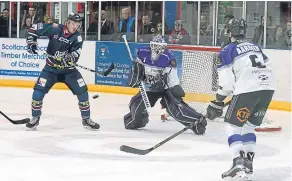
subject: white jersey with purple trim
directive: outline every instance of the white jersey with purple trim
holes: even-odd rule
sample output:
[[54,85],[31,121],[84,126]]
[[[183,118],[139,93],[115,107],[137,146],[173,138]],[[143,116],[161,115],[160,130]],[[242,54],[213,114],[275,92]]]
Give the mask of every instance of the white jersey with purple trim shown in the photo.
[[272,71],[269,66],[270,61],[266,55],[262,51],[259,46],[248,42],[237,41],[230,44],[223,48],[219,54],[219,62],[217,62],[217,67],[219,78],[219,85],[218,94],[226,96],[233,92],[234,95],[251,92],[262,90],[275,90],[275,79]]

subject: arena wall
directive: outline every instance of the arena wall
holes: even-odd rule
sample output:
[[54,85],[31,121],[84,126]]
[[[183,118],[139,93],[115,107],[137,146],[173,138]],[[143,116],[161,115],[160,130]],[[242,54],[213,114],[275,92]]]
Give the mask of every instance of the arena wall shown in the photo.
[[[126,80],[131,69],[131,62],[124,43],[120,42],[105,42],[85,41],[83,47],[81,57],[78,63],[86,67],[94,69],[99,71],[103,71],[108,68],[111,62],[116,63],[116,68],[113,73],[106,77],[101,77],[91,72],[79,68],[79,69],[88,85],[89,91],[96,92],[101,92],[133,95],[138,92],[138,89],[126,87]],[[2,38],[0,41],[0,86],[21,87],[28,87],[32,88],[41,70],[45,64],[45,55],[44,55],[47,45],[48,40],[39,40],[39,48],[38,55],[32,55],[26,52],[25,39]],[[283,110],[286,111],[291,111],[291,50],[285,50],[263,49],[264,53],[272,60],[272,67],[276,77],[277,81],[276,91],[269,109]],[[186,100],[207,102],[213,99],[214,95],[205,94],[191,93],[186,96]],[[174,51],[178,61],[179,74],[181,75],[184,52],[182,51]],[[144,46],[147,44],[130,43],[130,48],[134,57],[138,47]],[[68,89],[65,85],[60,83],[55,85],[53,89]]]

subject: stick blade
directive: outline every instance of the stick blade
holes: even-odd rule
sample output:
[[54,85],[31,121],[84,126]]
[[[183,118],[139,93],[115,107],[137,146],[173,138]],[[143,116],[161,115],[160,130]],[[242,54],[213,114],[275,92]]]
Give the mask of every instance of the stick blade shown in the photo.
[[26,119],[16,120],[12,121],[14,120],[10,121],[14,124],[25,124],[29,122],[31,120],[28,118],[24,118]]
[[145,155],[149,153],[151,151],[149,150],[142,150],[131,147],[126,145],[122,145],[120,148],[120,150],[124,152],[129,153],[140,155]]

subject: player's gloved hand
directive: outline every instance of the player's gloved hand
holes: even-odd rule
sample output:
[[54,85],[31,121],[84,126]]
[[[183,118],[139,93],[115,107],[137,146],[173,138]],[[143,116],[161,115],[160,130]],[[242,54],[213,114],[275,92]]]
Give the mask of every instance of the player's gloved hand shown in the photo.
[[37,54],[36,49],[37,51],[37,41],[36,43],[33,39],[33,37],[28,37],[27,42],[27,51],[32,54]]
[[75,61],[75,57],[71,54],[69,52],[68,55],[67,53],[63,59],[62,58],[61,65],[65,67],[69,67],[73,65]]
[[207,124],[206,118],[203,116],[202,116],[196,125],[192,128],[193,132],[197,135],[203,135],[205,133]]
[[207,118],[211,120],[213,120],[218,117],[219,117],[223,114],[224,102],[217,102],[214,100],[215,101],[211,101],[211,102],[207,108]]

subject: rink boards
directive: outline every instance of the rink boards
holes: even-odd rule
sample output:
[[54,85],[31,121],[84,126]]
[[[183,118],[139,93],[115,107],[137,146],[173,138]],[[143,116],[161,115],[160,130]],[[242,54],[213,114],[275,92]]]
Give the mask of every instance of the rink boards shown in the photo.
[[[100,71],[107,69],[111,62],[115,62],[116,68],[108,77],[101,77],[85,70],[79,69],[88,85],[89,91],[94,92],[101,92],[132,95],[137,93],[139,89],[130,88],[126,86],[126,81],[131,68],[131,62],[124,43],[120,42],[105,42],[85,41],[83,47],[79,63],[80,65]],[[27,53],[24,39],[1,39],[0,56],[0,86],[25,87],[33,87],[34,83],[45,63],[45,56],[42,55],[45,52],[47,44],[47,40],[39,40],[39,48],[38,55],[31,55]],[[276,91],[272,102],[269,108],[278,110],[291,111],[291,51],[287,50],[277,50],[265,49],[264,52],[272,61],[272,65],[277,81]],[[190,102],[208,102],[214,99],[214,94],[205,90],[201,92],[188,92],[185,99]],[[183,71],[187,68],[183,66],[185,53],[184,51],[174,51],[174,53],[178,63],[178,72],[180,78]],[[130,48],[134,57],[138,48],[148,44],[130,43]],[[68,89],[64,84],[57,84],[52,88],[59,89]],[[181,46],[183,50],[187,46]],[[196,82],[193,84],[200,84],[200,82]],[[280,56],[282,60],[278,60]],[[198,80],[204,82],[205,80]]]

